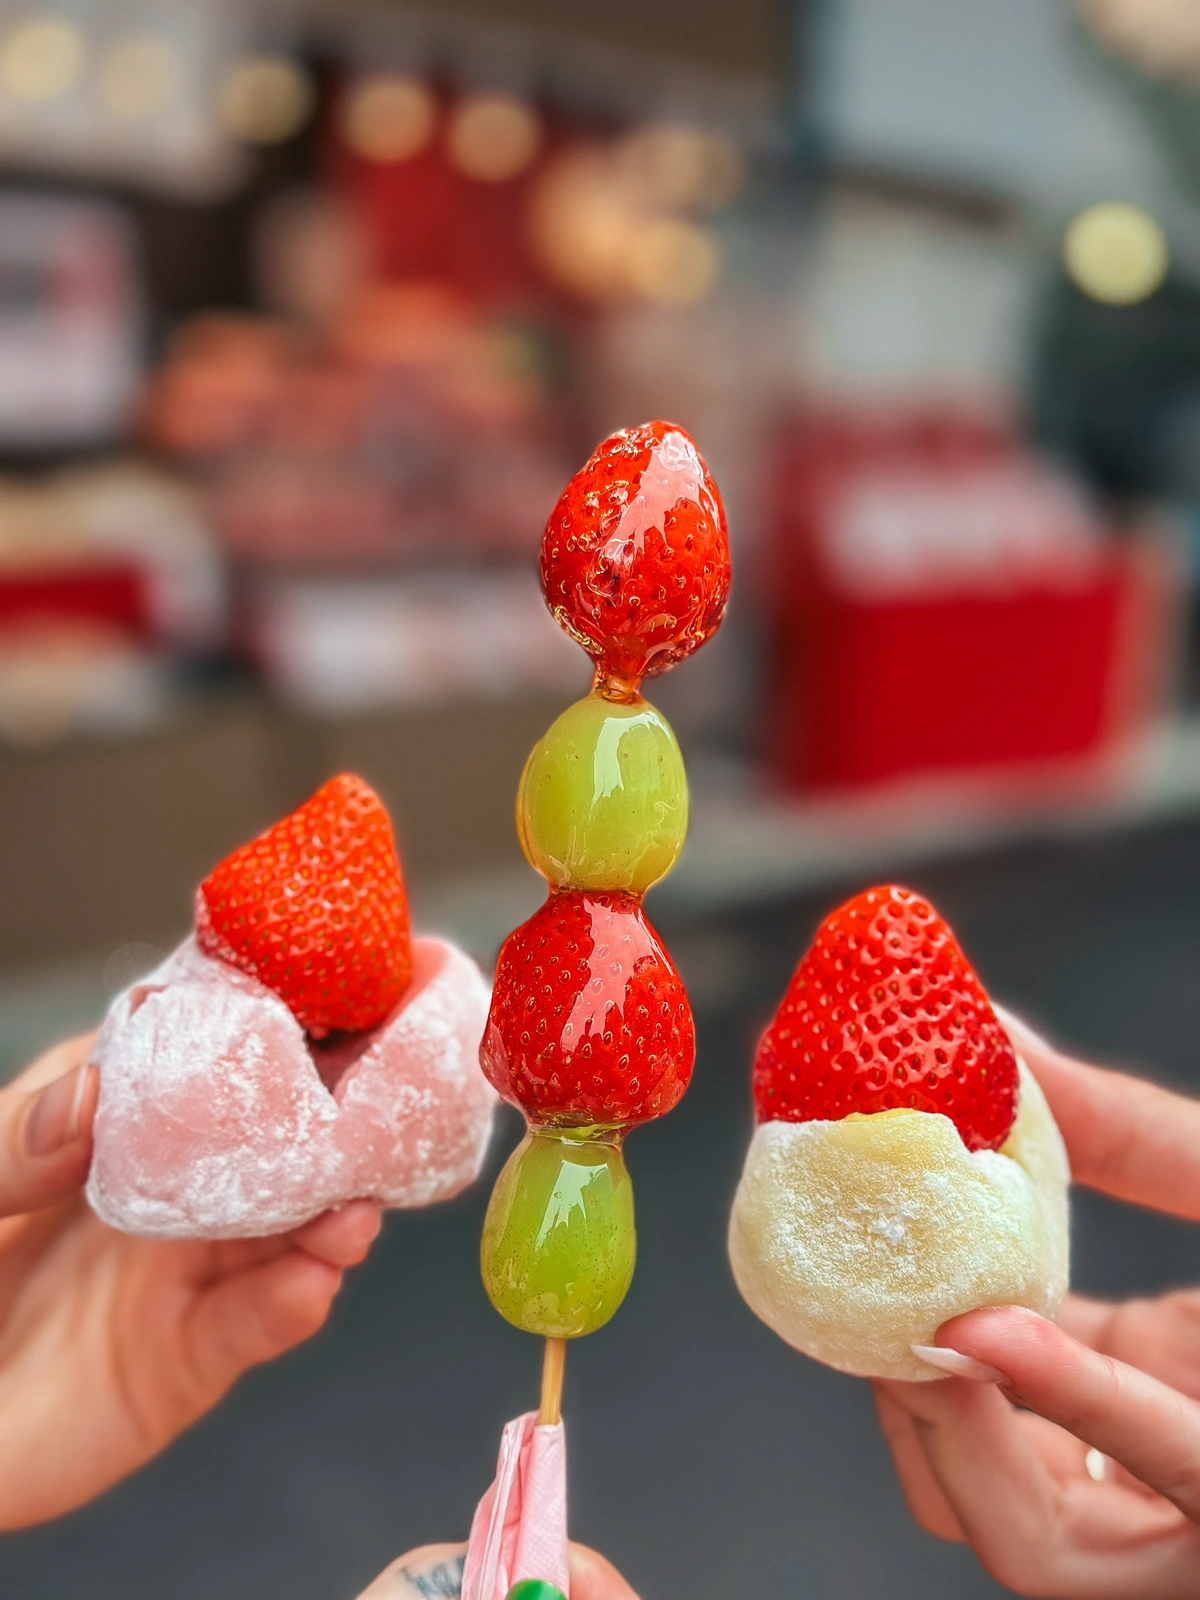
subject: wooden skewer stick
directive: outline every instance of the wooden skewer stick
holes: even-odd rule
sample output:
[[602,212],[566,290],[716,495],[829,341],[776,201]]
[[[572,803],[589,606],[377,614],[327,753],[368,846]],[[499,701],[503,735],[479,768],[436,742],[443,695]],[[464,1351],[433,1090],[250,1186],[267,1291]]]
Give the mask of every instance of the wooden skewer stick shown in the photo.
[[561,1401],[564,1377],[566,1341],[560,1338],[548,1337],[545,1342],[544,1358],[542,1375],[540,1407],[537,1420],[539,1426],[553,1426],[559,1423],[561,1415]]

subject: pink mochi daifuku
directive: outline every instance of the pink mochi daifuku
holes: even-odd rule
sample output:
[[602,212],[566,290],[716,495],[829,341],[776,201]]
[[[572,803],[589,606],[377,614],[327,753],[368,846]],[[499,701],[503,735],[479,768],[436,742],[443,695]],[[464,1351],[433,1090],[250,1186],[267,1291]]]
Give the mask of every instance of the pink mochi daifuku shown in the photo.
[[324,1045],[314,1044],[281,998],[251,974],[203,952],[192,935],[153,972],[117,996],[90,1057],[101,1071],[88,1199],[102,1220],[127,1233],[164,1238],[234,1238],[284,1232],[353,1197],[371,1197],[391,1207],[414,1207],[450,1197],[476,1178],[486,1151],[496,1099],[477,1062],[489,1001],[488,986],[473,960],[436,937],[413,940],[411,982],[378,1026]]

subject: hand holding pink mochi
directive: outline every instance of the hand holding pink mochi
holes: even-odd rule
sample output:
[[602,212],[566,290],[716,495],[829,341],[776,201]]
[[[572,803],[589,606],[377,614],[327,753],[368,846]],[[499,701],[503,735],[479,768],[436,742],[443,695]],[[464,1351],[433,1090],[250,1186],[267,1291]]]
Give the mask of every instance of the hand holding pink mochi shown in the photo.
[[458,949],[435,938],[414,941],[412,985],[388,1021],[356,1041],[362,1048],[329,1089],[301,1027],[281,1000],[258,981],[202,954],[191,937],[155,971],[116,999],[91,1055],[102,1073],[88,1199],[101,1219],[124,1232],[161,1237],[241,1237],[286,1231],[351,1198],[370,1197],[392,1207],[415,1207],[451,1197],[476,1178],[486,1150],[496,1097],[478,1066],[477,1053],[488,1005],[488,989],[476,965]]
[[[486,1151],[496,1097],[477,1064],[490,993],[477,965],[452,945],[432,938],[410,942],[402,884],[385,812],[361,779],[335,779],[297,812],[222,864],[200,890],[199,932],[114,1002],[91,1055],[102,1076],[87,1197],[101,1219],[124,1232],[164,1238],[233,1238],[285,1232],[352,1198],[372,1198],[394,1208],[418,1206],[449,1197],[474,1180]],[[321,1018],[320,1043],[304,1030],[300,1018]],[[351,1031],[328,1026],[344,1016],[365,1024]]]

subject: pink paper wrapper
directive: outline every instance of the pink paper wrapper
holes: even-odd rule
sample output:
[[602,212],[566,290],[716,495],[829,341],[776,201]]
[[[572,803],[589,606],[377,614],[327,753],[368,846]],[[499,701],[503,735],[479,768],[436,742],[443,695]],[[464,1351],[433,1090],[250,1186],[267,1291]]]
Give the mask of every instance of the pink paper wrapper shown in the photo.
[[481,1500],[473,1518],[463,1574],[462,1600],[504,1600],[513,1584],[530,1578],[552,1582],[569,1598],[565,1437],[562,1423],[539,1427],[536,1412],[529,1412],[507,1423],[502,1434],[496,1478]]

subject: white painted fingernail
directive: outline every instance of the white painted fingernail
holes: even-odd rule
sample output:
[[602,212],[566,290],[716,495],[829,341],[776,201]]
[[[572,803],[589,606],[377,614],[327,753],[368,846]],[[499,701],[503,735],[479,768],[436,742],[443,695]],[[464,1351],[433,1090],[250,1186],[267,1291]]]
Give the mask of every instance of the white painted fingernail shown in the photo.
[[1092,1447],[1087,1450],[1084,1460],[1085,1469],[1089,1477],[1096,1482],[1102,1482],[1106,1476],[1107,1464],[1107,1457],[1096,1448]]
[[990,1383],[1006,1381],[1003,1373],[990,1365],[950,1348],[917,1344],[912,1344],[910,1348],[918,1359],[952,1376]]

